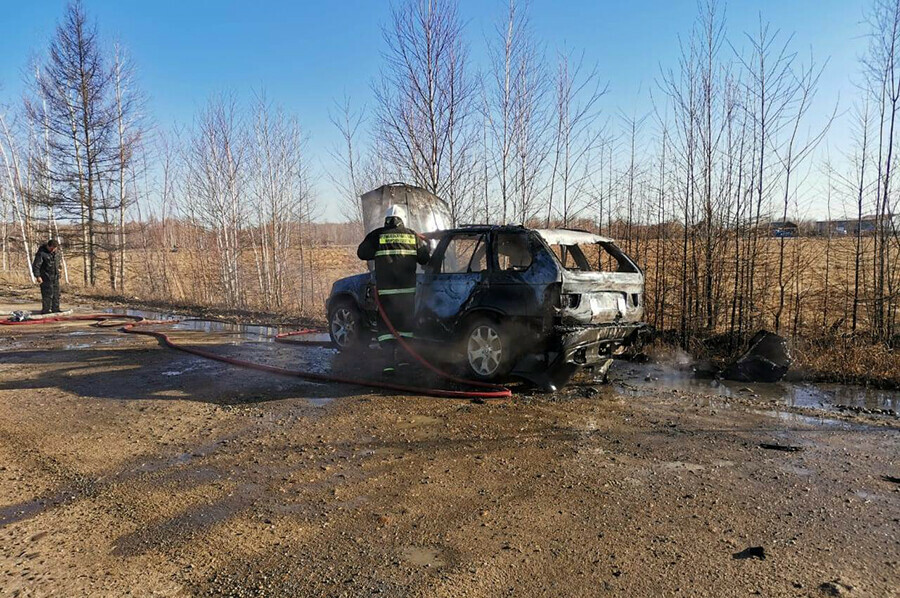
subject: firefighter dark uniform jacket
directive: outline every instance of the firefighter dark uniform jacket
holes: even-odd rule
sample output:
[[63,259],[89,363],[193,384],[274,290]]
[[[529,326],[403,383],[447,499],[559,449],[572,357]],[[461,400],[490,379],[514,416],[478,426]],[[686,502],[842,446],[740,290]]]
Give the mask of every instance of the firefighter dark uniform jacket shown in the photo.
[[374,260],[376,284],[380,296],[415,293],[416,275],[416,264],[426,264],[430,256],[427,244],[412,230],[401,225],[392,227],[387,226],[376,229],[369,233],[359,246],[357,254],[360,260]]
[[[395,226],[386,225],[369,233],[358,247],[358,257],[362,260],[375,260],[375,277],[379,300],[392,323],[402,336],[412,336],[411,326],[415,307],[416,275],[416,264],[426,264],[430,256],[427,244],[412,230],[401,225]],[[392,338],[388,333],[378,337],[380,341]]]

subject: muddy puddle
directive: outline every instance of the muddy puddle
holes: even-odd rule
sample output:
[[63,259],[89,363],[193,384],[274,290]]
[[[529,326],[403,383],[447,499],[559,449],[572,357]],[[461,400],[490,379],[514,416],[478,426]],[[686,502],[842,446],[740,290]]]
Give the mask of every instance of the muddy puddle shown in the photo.
[[729,398],[741,398],[772,402],[789,407],[835,411],[845,409],[889,412],[900,413],[900,392],[868,388],[860,386],[809,382],[749,383],[696,377],[693,371],[665,364],[639,364],[616,362],[610,372],[610,381],[623,393],[636,396],[655,390],[676,390],[688,393],[703,393]]
[[[338,352],[331,344],[327,333],[313,333],[294,336],[290,334],[276,343],[276,336],[283,332],[294,332],[294,328],[249,324],[238,324],[211,319],[195,318],[172,312],[135,309],[107,308],[102,313],[121,314],[160,322],[160,324],[147,324],[147,329],[165,332],[172,341],[181,346],[199,348],[227,357],[257,364],[319,374],[340,372],[352,378],[367,379],[380,372],[381,365],[360,362]],[[134,341],[134,337],[118,332],[119,325],[129,321],[112,319],[101,327],[95,327],[84,321],[58,323],[52,330],[53,337],[62,340],[61,349],[77,352],[114,346]],[[188,357],[174,353],[171,362],[158,374],[168,380],[204,376],[228,366],[200,357]],[[4,349],[23,349],[32,345],[34,338],[4,338]],[[329,396],[315,396],[309,405],[322,408],[334,399]],[[325,384],[307,380],[306,384],[323,386]],[[290,384],[285,382],[278,385],[278,390]],[[92,308],[84,311],[98,313]]]
[[[234,335],[237,342],[249,340],[258,342],[271,341],[280,332],[278,328],[269,326],[249,324],[238,324],[214,320],[190,317],[174,313],[132,309],[127,309],[123,312],[130,316],[136,316],[151,320],[179,320],[178,324],[173,325],[170,329],[174,331],[183,331],[200,332],[221,335]],[[112,313],[123,313],[121,309],[107,309],[106,311]]]
[[[109,308],[103,311],[107,313],[123,313],[128,315],[141,317],[147,320],[178,320],[177,324],[172,325],[167,329],[176,332],[199,332],[214,335],[220,338],[230,336],[235,337],[233,343],[248,342],[273,342],[279,333],[292,331],[274,326],[251,324],[239,324],[212,319],[198,318],[176,313],[134,309]],[[297,344],[307,344],[317,346],[326,346],[330,344],[330,336],[326,333],[312,333],[304,335],[288,337],[288,341]]]
[[[879,390],[859,386],[812,382],[744,383],[697,377],[691,369],[668,364],[654,363],[642,364],[616,361],[610,371],[610,380],[616,389],[626,395],[637,396],[660,390],[675,390],[687,393],[700,393],[726,398],[745,399],[789,407],[830,411],[853,411],[893,417],[900,413],[900,391]],[[272,326],[232,323],[215,320],[188,317],[174,313],[133,309],[126,309],[123,313],[151,320],[179,320],[177,324],[163,327],[176,342],[195,346],[223,346],[228,356],[285,368],[324,373],[350,366],[351,370],[359,369],[360,364],[345,363],[340,354],[328,344],[328,334],[313,334],[288,338],[282,343],[274,343],[276,335],[287,330]],[[67,333],[72,339],[67,349],[87,348],[95,344],[111,344],[122,340],[125,335],[111,335],[83,327]],[[162,373],[168,377],[177,377],[214,364],[201,362],[177,363]],[[122,313],[122,309],[107,309],[107,313]],[[322,406],[331,399],[322,399],[314,406]]]

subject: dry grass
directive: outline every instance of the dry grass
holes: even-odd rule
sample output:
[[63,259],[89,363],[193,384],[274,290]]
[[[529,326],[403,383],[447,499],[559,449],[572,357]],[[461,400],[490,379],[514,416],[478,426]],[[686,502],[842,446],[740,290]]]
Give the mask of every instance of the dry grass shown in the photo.
[[887,389],[900,389],[900,353],[882,343],[870,343],[861,339],[843,338],[809,340],[799,338],[794,344],[795,367],[801,370],[804,377],[812,380],[859,384]]
[[[245,292],[245,304],[241,306],[228,305],[220,299],[222,295],[218,282],[218,256],[213,252],[153,250],[149,251],[131,250],[126,252],[126,284],[124,292],[112,290],[109,281],[107,263],[104,259],[97,262],[97,285],[92,288],[83,285],[83,263],[79,255],[68,258],[69,289],[85,296],[125,300],[151,305],[182,307],[194,311],[211,309],[221,313],[267,313],[279,318],[288,317],[294,320],[324,319],[324,304],[334,281],[349,275],[364,272],[366,264],[355,257],[356,246],[325,246],[305,249],[303,255],[296,249],[285,250],[282,257],[288,265],[287,272],[285,305],[279,310],[265,303],[256,276],[256,264],[253,252],[248,250],[242,257],[243,285]],[[15,284],[27,284],[26,276],[0,272],[0,279]]]
[[[854,280],[855,239],[846,237],[833,239],[801,237],[785,240],[785,270],[783,276],[785,299],[781,333],[791,336],[816,338],[835,333],[851,333]],[[646,318],[660,329],[674,329],[679,327],[682,281],[680,240],[657,243],[654,239],[633,244],[630,252],[644,269],[647,276]],[[757,327],[773,327],[778,306],[780,292],[778,275],[779,239],[760,239],[754,277],[754,319]],[[720,266],[714,273],[714,329],[705,332],[711,334],[729,329],[736,271],[733,245],[727,245],[716,253]],[[857,333],[870,330],[874,294],[871,272],[874,259],[872,237],[863,237]],[[693,329],[705,328],[704,322],[693,322]],[[894,248],[893,263],[900,263],[900,256]],[[657,309],[657,301],[664,298],[665,302]]]
[[[242,263],[247,304],[238,308],[217,301],[217,255],[213,252],[131,250],[126,254],[127,284],[125,294],[109,292],[104,260],[99,263],[98,286],[89,291],[81,287],[81,263],[77,257],[69,260],[71,288],[89,295],[232,317],[283,322],[323,321],[325,300],[335,279],[365,271],[365,264],[356,258],[354,245],[307,248],[302,257],[297,249],[286,250],[282,257],[289,265],[286,287],[291,290],[285,306],[280,311],[264,304],[256,279],[254,253],[246,251]],[[870,302],[866,301],[872,281],[865,270],[861,281],[862,297],[857,338],[850,338],[855,239],[798,238],[785,240],[787,268],[785,276],[787,300],[782,333],[791,336],[798,366],[811,378],[874,384],[883,387],[900,386],[900,355],[887,346],[862,340],[868,326]],[[647,274],[646,319],[664,329],[677,329],[680,316],[678,309],[681,285],[681,264],[675,257],[681,252],[677,240],[659,244],[653,239],[632,244],[630,250]],[[757,327],[771,327],[778,301],[777,266],[779,240],[763,238],[756,271]],[[705,333],[705,337],[727,329],[735,273],[726,247],[722,262],[727,266],[716,274],[717,304],[716,329]],[[727,352],[704,343],[700,337],[689,349],[695,358],[725,359]],[[872,238],[863,239],[863,264],[871,268]],[[655,298],[665,296],[666,302],[657,313]],[[24,277],[6,276],[7,281],[25,283]],[[686,359],[680,353],[672,351],[671,359]]]

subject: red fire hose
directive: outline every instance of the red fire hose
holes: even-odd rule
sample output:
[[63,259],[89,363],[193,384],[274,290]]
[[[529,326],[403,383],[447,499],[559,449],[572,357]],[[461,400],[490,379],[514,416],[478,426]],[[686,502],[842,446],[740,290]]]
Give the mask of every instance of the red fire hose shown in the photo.
[[380,301],[376,287],[373,294],[378,311],[382,320],[401,347],[414,359],[426,368],[441,377],[453,382],[466,385],[490,389],[494,392],[506,393],[501,396],[511,396],[511,391],[503,386],[484,382],[462,379],[440,370],[422,357],[406,343],[390,321]]
[[[126,319],[135,321],[120,328],[122,332],[153,337],[169,348],[232,365],[280,375],[290,376],[318,382],[331,382],[390,390],[410,394],[449,398],[475,398],[490,399],[511,397],[513,393],[508,389],[500,386],[460,379],[445,373],[430,364],[411,349],[408,344],[401,340],[397,332],[387,318],[376,295],[376,303],[384,321],[403,349],[427,368],[440,376],[457,383],[489,389],[472,391],[452,390],[413,386],[383,381],[356,379],[338,376],[277,367],[227,357],[208,351],[175,343],[166,333],[152,330],[142,330],[137,327],[154,324],[176,324],[179,320],[165,320],[161,321],[145,320],[139,316],[120,314],[101,314],[58,316],[20,321],[0,320],[0,325],[35,325],[71,321],[96,321],[98,326],[103,326],[106,321]],[[291,336],[299,336],[320,332],[315,330],[307,329],[276,335],[275,341]]]

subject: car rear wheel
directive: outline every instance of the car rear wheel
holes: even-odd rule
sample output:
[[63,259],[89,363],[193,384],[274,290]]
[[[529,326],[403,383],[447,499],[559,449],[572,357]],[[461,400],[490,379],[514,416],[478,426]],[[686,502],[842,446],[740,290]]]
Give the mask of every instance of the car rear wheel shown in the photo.
[[337,303],[329,313],[329,332],[331,340],[339,350],[344,351],[356,348],[360,345],[362,336],[362,319],[359,309],[349,301],[344,300]]
[[470,374],[476,378],[484,380],[496,379],[508,373],[511,366],[511,346],[509,336],[501,325],[491,319],[479,318],[470,325],[464,338],[464,345],[467,367]]

